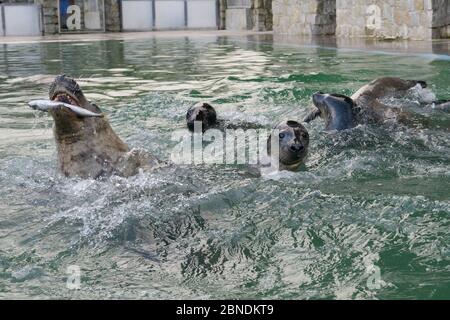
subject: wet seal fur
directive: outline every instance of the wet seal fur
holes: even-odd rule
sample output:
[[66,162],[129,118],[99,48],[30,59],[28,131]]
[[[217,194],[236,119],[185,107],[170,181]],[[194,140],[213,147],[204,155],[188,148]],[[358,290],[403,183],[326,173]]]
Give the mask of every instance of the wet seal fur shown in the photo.
[[446,112],[450,112],[450,101],[448,100],[440,100],[433,102],[432,105],[434,109]]
[[[297,121],[290,120],[279,123],[274,129],[278,130],[279,146],[279,170],[288,170],[293,171],[297,170],[304,161],[308,153],[309,141],[309,134],[306,128]],[[273,133],[271,133],[267,141],[267,152],[269,157],[273,157],[273,153],[271,149],[271,141]]]
[[193,132],[194,130],[194,126],[195,122],[201,122],[202,126],[202,130],[203,132],[217,125],[218,121],[217,120],[217,114],[214,108],[208,103],[201,102],[196,104],[188,109],[186,116],[186,120],[188,129]]
[[[54,134],[57,148],[58,166],[62,174],[68,177],[95,178],[117,175],[127,177],[138,173],[139,168],[146,169],[157,167],[160,163],[157,158],[140,149],[130,149],[115,133],[106,117],[81,116],[63,105],[47,109],[54,120]],[[78,84],[71,78],[64,75],[56,77],[49,90],[49,97],[52,101],[65,103],[85,109],[95,114],[101,114],[100,108],[95,104],[87,100]]]
[[400,108],[391,107],[379,101],[379,99],[389,97],[400,98],[405,96],[408,90],[418,85],[423,88],[427,87],[426,81],[416,80],[405,80],[393,77],[386,77],[376,79],[361,88],[350,97],[338,94],[325,94],[319,91],[313,95],[313,102],[316,109],[310,112],[304,120],[306,124],[320,116],[325,122],[325,131],[350,129],[361,123],[381,123],[386,121],[393,120],[408,124],[411,122],[412,114],[409,112]]

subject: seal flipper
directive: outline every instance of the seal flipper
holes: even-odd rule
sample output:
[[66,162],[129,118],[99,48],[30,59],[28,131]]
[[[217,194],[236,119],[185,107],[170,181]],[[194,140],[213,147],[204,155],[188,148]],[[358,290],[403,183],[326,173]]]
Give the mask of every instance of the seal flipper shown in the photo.
[[303,122],[308,123],[321,116],[321,112],[317,107],[316,109],[310,112],[303,120]]

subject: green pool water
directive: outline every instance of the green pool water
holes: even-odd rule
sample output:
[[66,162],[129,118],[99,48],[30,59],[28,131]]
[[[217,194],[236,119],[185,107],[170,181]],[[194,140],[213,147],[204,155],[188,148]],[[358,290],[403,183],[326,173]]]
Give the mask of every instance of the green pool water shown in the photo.
[[[115,131],[132,147],[143,147],[163,159],[168,159],[175,142],[170,140],[173,130],[183,130],[185,112],[194,102],[209,101],[222,118],[232,121],[243,119],[269,128],[281,120],[301,120],[311,107],[311,94],[317,90],[349,94],[376,77],[389,76],[426,80],[439,99],[450,99],[450,56],[440,56],[339,50],[259,41],[236,37],[196,37],[76,42],[56,42],[1,45],[0,50],[0,285],[0,298],[37,298],[222,299],[241,298],[276,299],[450,299],[450,115],[408,102],[413,111],[427,119],[428,124],[409,127],[393,124],[360,126],[350,131],[333,134],[323,133],[323,122],[317,121],[307,125],[311,140],[309,154],[304,168],[297,172],[281,172],[268,178],[249,175],[240,167],[231,165],[172,166],[126,179],[117,177],[101,181],[64,178],[58,175],[51,117],[33,112],[25,105],[28,100],[47,97],[48,87],[55,75],[64,73],[77,79],[88,97],[96,102],[107,114]],[[79,290],[67,285],[73,266],[79,267],[81,275]]]

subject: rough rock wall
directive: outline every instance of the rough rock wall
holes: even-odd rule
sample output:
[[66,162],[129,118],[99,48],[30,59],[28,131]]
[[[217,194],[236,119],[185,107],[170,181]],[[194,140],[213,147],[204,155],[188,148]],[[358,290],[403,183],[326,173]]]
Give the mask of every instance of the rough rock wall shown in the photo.
[[253,0],[252,20],[253,30],[258,31],[265,31],[272,30],[272,0]]
[[432,0],[433,16],[432,29],[433,27],[433,38],[450,38],[450,1],[446,0]]
[[420,40],[431,39],[432,33],[432,21],[433,15],[432,4],[432,0],[336,0],[336,13],[337,21],[336,36],[345,37],[374,37],[386,39],[396,39],[394,38]]
[[274,33],[298,35],[330,35],[334,34],[336,26],[336,18],[335,14],[336,10],[336,5],[335,0],[272,0],[273,24]]
[[274,33],[281,34],[306,35],[327,35],[334,34],[339,37],[372,37],[384,39],[402,39],[425,40],[433,38],[450,37],[450,0],[444,0],[273,0],[272,4],[273,12],[273,27]]
[[42,5],[43,9],[43,18],[44,30],[44,34],[55,34],[59,32],[58,11],[57,13],[58,5],[58,4],[57,0],[36,0],[35,3],[40,4]]
[[105,30],[111,32],[117,32],[121,31],[121,12],[120,1],[118,0],[104,0],[105,10]]
[[272,30],[272,0],[226,0],[225,19],[225,28],[228,30],[246,30],[265,31]]

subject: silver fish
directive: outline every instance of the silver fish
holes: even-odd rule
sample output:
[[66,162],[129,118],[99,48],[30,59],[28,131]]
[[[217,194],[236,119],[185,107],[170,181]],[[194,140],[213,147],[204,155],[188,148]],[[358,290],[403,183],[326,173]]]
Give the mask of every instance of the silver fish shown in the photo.
[[49,110],[55,109],[59,107],[65,107],[69,109],[79,116],[84,117],[103,117],[103,114],[94,113],[90,111],[80,107],[62,102],[49,100],[33,100],[28,103],[29,107],[35,110],[43,111],[46,112]]

